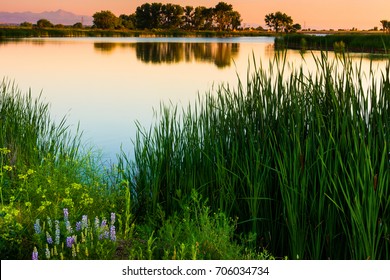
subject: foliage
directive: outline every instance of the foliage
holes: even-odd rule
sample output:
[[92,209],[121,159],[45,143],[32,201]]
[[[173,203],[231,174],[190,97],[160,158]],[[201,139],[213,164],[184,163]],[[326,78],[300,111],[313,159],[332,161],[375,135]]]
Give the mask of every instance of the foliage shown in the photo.
[[53,220],[48,216],[46,220],[36,219],[34,225],[34,248],[32,252],[32,260],[44,259],[48,260],[53,259],[65,260],[90,259],[100,260],[105,259],[113,259],[116,251],[117,241],[116,226],[115,228],[116,218],[115,213],[111,213],[110,220],[103,216],[101,219],[97,216],[92,220],[88,218],[88,215],[83,215],[79,221],[73,223],[67,207],[63,209],[63,220]]
[[272,259],[273,257],[264,250],[258,252],[238,244],[235,240],[236,221],[229,218],[222,212],[212,213],[205,200],[193,189],[188,203],[183,204],[178,212],[170,216],[166,217],[164,212],[160,209],[156,216],[150,221],[144,225],[139,226],[133,242],[126,250],[130,259],[152,259],[175,260],[240,259]]
[[240,82],[236,90],[222,85],[216,93],[210,93],[181,113],[175,106],[162,106],[157,123],[148,130],[140,128],[135,144],[135,165],[123,168],[137,198],[132,205],[138,219],[155,216],[161,210],[168,216],[175,215],[188,200],[193,189],[210,203],[211,212],[222,212],[228,217],[237,217],[237,233],[256,234],[252,247],[269,248],[275,255],[298,259],[388,259],[390,250],[389,227],[390,208],[388,147],[390,143],[390,120],[388,107],[390,92],[390,64],[379,74],[373,69],[368,73],[362,73],[359,65],[355,67],[346,54],[338,55],[335,61],[330,61],[326,53],[315,59],[317,67],[315,73],[307,73],[301,68],[289,70],[286,66],[285,53],[281,52],[270,62],[268,71],[261,67],[248,74],[246,86]]
[[136,28],[136,22],[135,15],[127,15],[123,14],[119,16],[120,22],[121,20],[121,25],[127,29],[128,29],[132,30]]
[[45,19],[42,19],[38,20],[36,25],[37,25],[38,28],[47,28],[54,27],[54,26],[49,20]]
[[78,29],[82,29],[83,28],[83,24],[80,22],[75,23],[72,27]]
[[28,22],[24,22],[20,24],[21,27],[25,27],[30,28],[33,26],[32,23]]
[[120,22],[119,18],[114,15],[111,11],[102,11],[100,12],[96,12],[93,16],[94,20],[93,21],[95,27],[96,25],[96,28],[103,29],[114,29],[120,26]]
[[156,3],[146,3],[138,7],[135,12],[135,23],[137,28],[142,29],[159,29],[157,28],[167,29],[182,28],[188,30],[192,29],[199,30],[236,30],[241,24],[241,20],[239,12],[234,11],[232,6],[224,2],[220,2],[213,8],[208,8],[201,6],[194,8],[191,6],[181,7],[181,5]]
[[340,42],[343,42],[345,51],[352,52],[382,53],[389,52],[388,46],[390,45],[390,36],[381,34],[364,34],[342,33],[332,34],[324,36],[317,36],[301,34],[285,34],[279,38],[275,39],[275,45],[277,48],[286,47],[284,48],[301,49],[302,38],[306,41],[306,50],[334,50],[336,45],[337,47]]
[[387,32],[390,33],[390,21],[386,20],[381,20],[382,28],[383,32]]
[[265,21],[266,25],[273,29],[276,32],[282,31],[287,33],[299,30],[301,28],[300,24],[293,24],[293,19],[289,16],[286,14],[279,11],[275,12],[277,13],[272,13],[265,15]]

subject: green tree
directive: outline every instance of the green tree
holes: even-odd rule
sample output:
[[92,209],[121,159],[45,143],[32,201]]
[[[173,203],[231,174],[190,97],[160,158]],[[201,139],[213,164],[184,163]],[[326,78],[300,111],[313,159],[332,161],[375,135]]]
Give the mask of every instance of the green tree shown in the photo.
[[291,31],[292,30],[293,22],[292,18],[286,14],[279,11],[275,13],[266,14],[265,18],[265,22],[267,26],[268,26],[276,32],[282,31],[287,32]]
[[19,25],[22,27],[26,27],[31,28],[33,26],[32,23],[28,22],[24,22]]
[[102,29],[112,29],[116,28],[120,26],[120,19],[114,15],[111,11],[103,11],[99,12],[96,12],[93,16],[93,22],[95,27]]
[[75,23],[72,27],[76,29],[82,29],[83,28],[83,24],[80,22],[76,22],[78,23]]
[[161,14],[162,4],[160,3],[155,3],[149,4],[149,2],[137,7],[135,14],[137,28],[142,29],[148,29],[157,28],[161,27]]
[[50,28],[54,26],[49,20],[45,19],[41,19],[37,21],[37,27],[40,28]]
[[238,12],[233,10],[233,6],[224,2],[219,2],[215,7],[213,10],[213,16],[215,28],[221,31],[232,30],[237,29],[241,24],[241,16]]
[[216,25],[219,30],[226,30],[229,28],[230,24],[230,12],[234,11],[232,5],[228,4],[224,2],[220,2],[215,6],[214,10],[214,14]]
[[200,30],[208,30],[212,29],[213,25],[213,19],[214,13],[213,8],[207,8],[203,6],[199,6],[195,8],[194,14],[193,25],[195,29]]
[[129,29],[135,29],[136,27],[136,18],[135,14],[127,15],[123,14],[119,16],[119,18],[123,27]]
[[184,9],[184,14],[182,18],[183,18],[183,27],[186,29],[192,29],[194,25],[194,10],[193,6],[186,6]]
[[184,8],[179,5],[170,4],[166,4],[161,7],[161,27],[164,28],[177,28],[181,27],[182,23],[183,13],[184,15]]
[[231,23],[231,29],[235,30],[239,28],[237,27],[240,27],[242,22],[241,16],[237,11],[233,11],[230,13]]
[[382,20],[379,22],[381,22],[383,29],[381,29],[385,32],[390,32],[390,21],[386,20]]

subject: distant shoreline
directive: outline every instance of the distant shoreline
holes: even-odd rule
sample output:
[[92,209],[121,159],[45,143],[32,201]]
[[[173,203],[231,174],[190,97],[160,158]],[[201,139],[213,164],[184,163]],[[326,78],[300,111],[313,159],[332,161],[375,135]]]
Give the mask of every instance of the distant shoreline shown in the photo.
[[[72,28],[33,28],[5,26],[0,26],[0,40],[9,39],[35,38],[54,37],[222,37],[257,37],[261,36],[268,37],[276,37],[275,43],[275,47],[279,49],[296,49],[304,51],[312,50],[339,51],[373,53],[390,53],[390,34],[379,31],[318,31],[314,30],[310,31],[300,31],[296,33],[291,33],[285,34],[259,30],[220,31],[204,30],[189,31],[185,30],[164,30],[160,29],[146,30],[109,30],[89,28],[78,29]],[[316,35],[325,35],[323,36],[314,36]]]
[[27,28],[16,26],[17,27],[5,26],[0,26],[0,39],[11,38],[23,38],[46,37],[226,37],[259,36],[275,36],[275,33],[266,31],[251,30],[229,31],[198,30],[191,31],[178,29],[170,30],[157,29],[149,30],[112,30],[88,28],[79,29],[69,28]]

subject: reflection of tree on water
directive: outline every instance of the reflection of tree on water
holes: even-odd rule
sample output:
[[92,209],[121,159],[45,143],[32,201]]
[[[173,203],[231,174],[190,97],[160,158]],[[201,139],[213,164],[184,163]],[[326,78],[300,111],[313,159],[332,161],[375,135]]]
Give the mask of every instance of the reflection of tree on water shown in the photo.
[[125,47],[135,48],[137,58],[145,63],[173,63],[197,61],[201,61],[214,63],[219,68],[230,66],[233,58],[237,56],[239,52],[239,43],[224,43],[220,42],[206,43],[170,43],[166,42],[140,43],[115,43],[99,42],[94,44],[95,49],[100,51],[103,53],[110,53],[117,47],[127,48]]
[[99,51],[102,53],[108,53],[106,54],[113,52],[117,46],[127,47],[125,46],[130,44],[121,43],[103,42],[95,42],[94,45],[94,49]]
[[136,46],[136,52],[137,58],[146,63],[172,63],[198,61],[210,62],[214,63],[217,67],[221,68],[232,65],[232,58],[236,57],[239,51],[239,43],[138,43]]

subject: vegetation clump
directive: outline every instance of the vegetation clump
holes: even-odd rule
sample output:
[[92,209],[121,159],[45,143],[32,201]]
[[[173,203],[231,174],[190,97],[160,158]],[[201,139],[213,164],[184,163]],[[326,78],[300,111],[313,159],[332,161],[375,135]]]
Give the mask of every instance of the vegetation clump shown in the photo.
[[313,50],[332,51],[341,52],[339,51],[348,52],[373,53],[385,54],[389,52],[388,46],[390,45],[390,36],[382,34],[367,34],[337,33],[324,36],[320,36],[301,34],[296,33],[294,34],[286,34],[275,38],[275,47],[278,49],[288,48],[289,49],[302,49],[302,41],[304,40],[305,44],[304,45],[306,50]]
[[316,61],[318,67],[314,73],[307,73],[301,68],[289,72],[282,51],[270,64],[268,70],[261,67],[248,74],[246,85],[240,81],[238,88],[234,89],[222,85],[217,92],[199,98],[198,103],[179,113],[176,107],[163,106],[157,123],[149,130],[140,130],[135,143],[135,168],[123,167],[137,197],[133,206],[140,216],[152,216],[162,208],[167,215],[175,213],[188,199],[193,189],[212,202],[210,211],[221,211],[229,217],[237,218],[237,232],[256,236],[252,241],[252,248],[267,248],[277,256],[287,256],[294,259],[388,259],[390,246],[389,231],[390,204],[389,181],[389,130],[390,65],[381,73],[362,73],[360,67],[355,67],[347,55],[342,53],[332,62],[324,52]]

